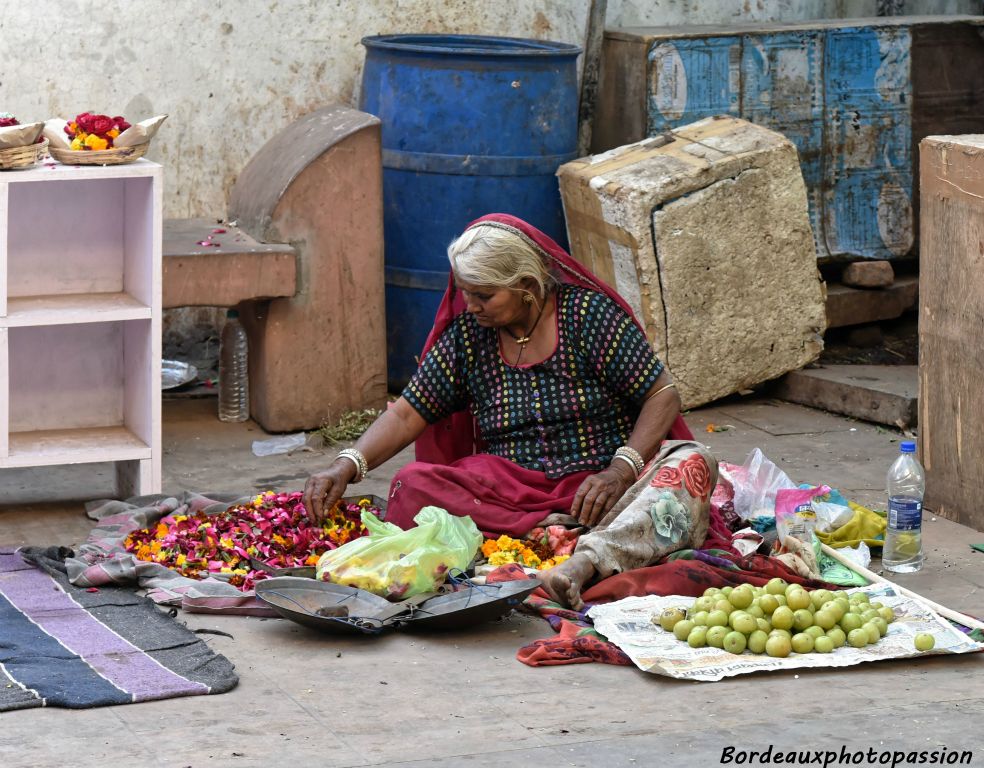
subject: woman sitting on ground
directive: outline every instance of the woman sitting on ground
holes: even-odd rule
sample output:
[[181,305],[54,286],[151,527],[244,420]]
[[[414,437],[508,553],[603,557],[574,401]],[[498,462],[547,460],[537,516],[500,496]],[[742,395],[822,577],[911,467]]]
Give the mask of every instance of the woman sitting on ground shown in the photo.
[[582,587],[592,580],[650,565],[676,549],[701,546],[707,531],[710,493],[716,479],[717,463],[692,437],[679,415],[680,397],[626,303],[539,230],[512,216],[493,214],[474,222],[450,245],[451,280],[418,369],[399,399],[368,428],[353,449],[344,450],[326,470],[313,474],[306,483],[304,501],[311,517],[318,522],[351,484],[415,441],[418,458],[394,475],[385,519],[407,529],[422,506],[435,505],[457,515],[469,515],[486,534],[520,536],[541,525],[562,524],[585,527],[572,558],[539,576],[554,600],[580,609]]

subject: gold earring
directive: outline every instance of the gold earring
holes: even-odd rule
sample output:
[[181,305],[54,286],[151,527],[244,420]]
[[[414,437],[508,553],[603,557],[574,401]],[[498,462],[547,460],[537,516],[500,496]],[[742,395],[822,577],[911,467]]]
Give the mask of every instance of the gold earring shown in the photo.
[[523,297],[523,301],[528,304],[532,304],[535,300],[531,292],[526,292]]

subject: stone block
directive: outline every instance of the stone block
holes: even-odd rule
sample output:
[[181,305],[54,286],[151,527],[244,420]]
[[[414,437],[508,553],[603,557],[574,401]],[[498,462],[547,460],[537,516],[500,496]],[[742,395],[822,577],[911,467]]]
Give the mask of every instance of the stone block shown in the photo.
[[898,279],[890,286],[881,290],[858,289],[840,284],[829,285],[827,289],[826,305],[827,327],[834,328],[857,325],[898,318],[905,312],[916,307],[918,302],[919,277],[903,277]]
[[572,254],[623,295],[643,322],[649,339],[675,379],[685,407],[695,407],[797,369],[819,357],[825,328],[824,287],[818,273],[804,185],[794,145],[780,134],[737,119],[722,117],[702,120],[668,134],[567,163],[558,170]]
[[918,375],[916,366],[844,365],[827,365],[822,367],[791,372],[780,381],[775,392],[776,396],[785,400],[868,421],[903,428],[916,424],[918,400]]
[[841,280],[846,285],[859,288],[882,288],[892,285],[895,275],[891,263],[887,261],[853,262],[843,269]]

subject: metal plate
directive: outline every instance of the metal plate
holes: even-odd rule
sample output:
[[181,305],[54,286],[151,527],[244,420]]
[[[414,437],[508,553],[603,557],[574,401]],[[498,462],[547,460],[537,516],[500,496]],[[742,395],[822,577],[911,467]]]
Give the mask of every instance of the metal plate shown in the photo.
[[198,375],[198,371],[196,367],[184,362],[172,360],[161,360],[161,389],[166,390],[173,389],[190,383],[196,380]]
[[502,617],[521,604],[525,598],[541,585],[540,580],[530,579],[475,586],[455,592],[431,598],[412,610],[408,616],[400,616],[399,620],[408,629],[447,630],[463,628]]
[[384,598],[359,589],[301,577],[283,576],[257,582],[255,590],[257,598],[271,607],[283,617],[312,628],[322,631],[347,634],[378,634],[385,626],[381,617],[391,617],[395,605]]

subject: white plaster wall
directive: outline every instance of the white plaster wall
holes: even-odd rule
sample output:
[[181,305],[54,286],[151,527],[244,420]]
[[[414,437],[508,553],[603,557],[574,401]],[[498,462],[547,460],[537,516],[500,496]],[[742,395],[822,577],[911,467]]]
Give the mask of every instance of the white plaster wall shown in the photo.
[[[68,118],[84,110],[126,115],[132,122],[159,113],[171,114],[148,155],[165,165],[165,215],[171,217],[223,215],[227,191],[252,152],[297,116],[329,103],[356,104],[364,52],[359,40],[365,35],[402,32],[435,32],[508,35],[583,43],[589,0],[36,0],[31,3],[4,2],[0,23],[0,111],[13,111],[23,122],[58,116]],[[875,15],[875,0],[609,0],[608,26],[713,23]],[[980,12],[981,0],[906,0],[906,13]]]
[[123,115],[132,121],[165,112],[170,115],[147,156],[165,166],[165,217],[224,215],[226,194],[239,171],[258,147],[296,117],[331,102],[355,106],[364,53],[359,41],[365,35],[405,32],[436,32],[534,37],[581,44],[585,35],[588,0],[161,0],[35,0],[31,4],[4,2],[0,25],[0,111],[12,111],[22,122],[93,111]]

